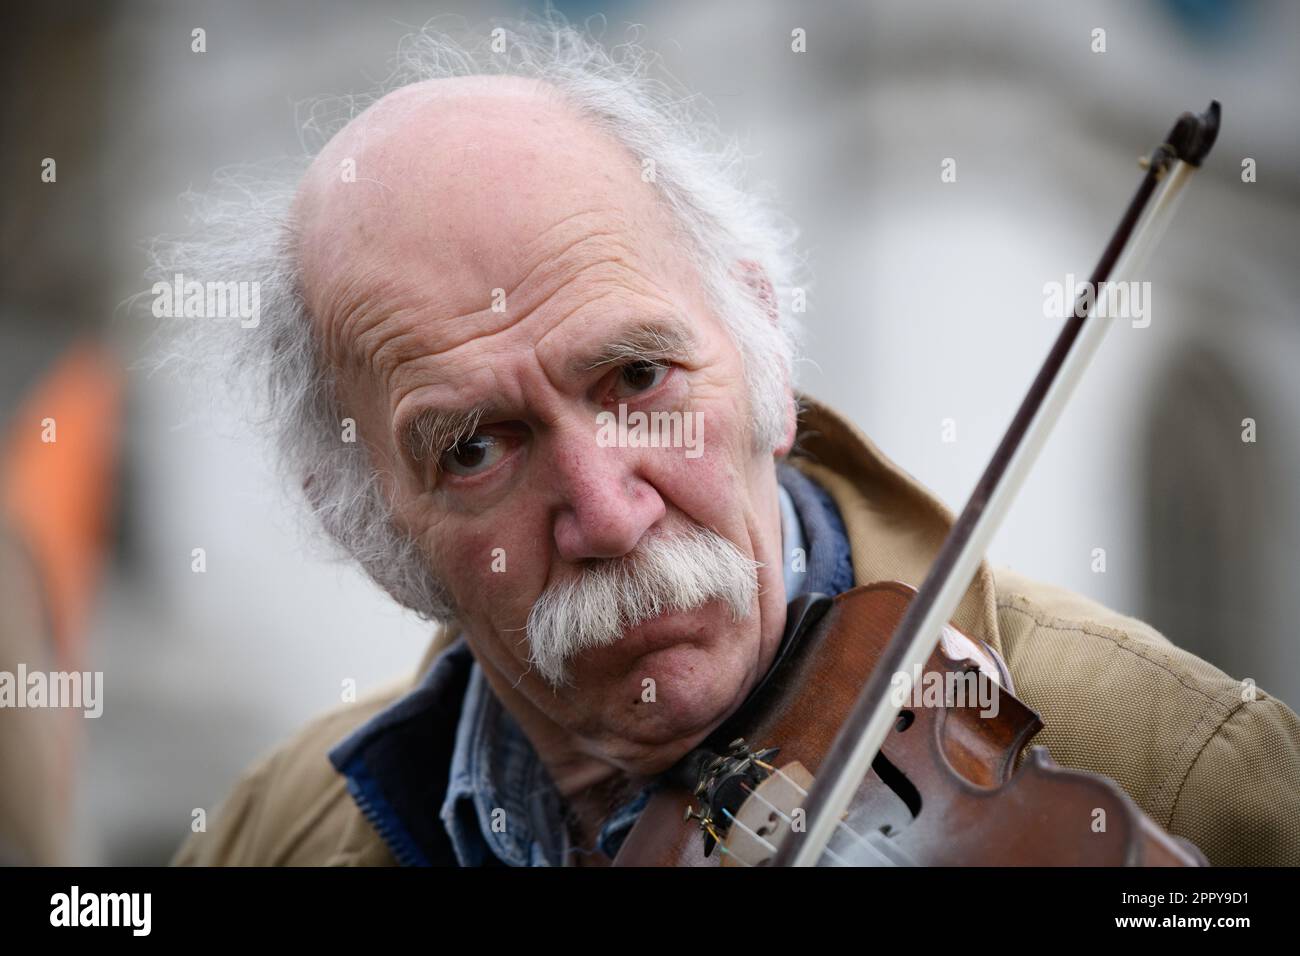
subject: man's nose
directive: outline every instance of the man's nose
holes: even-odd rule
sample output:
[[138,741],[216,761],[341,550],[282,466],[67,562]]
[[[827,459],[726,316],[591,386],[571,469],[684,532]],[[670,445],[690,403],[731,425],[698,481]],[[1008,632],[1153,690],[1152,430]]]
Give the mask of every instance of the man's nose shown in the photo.
[[556,517],[554,533],[558,553],[566,561],[617,558],[632,552],[645,534],[666,514],[666,506],[658,491],[639,474],[636,466],[640,457],[636,450],[593,447],[589,435],[583,448],[570,446],[558,450],[554,458],[555,476],[559,481],[563,502]]

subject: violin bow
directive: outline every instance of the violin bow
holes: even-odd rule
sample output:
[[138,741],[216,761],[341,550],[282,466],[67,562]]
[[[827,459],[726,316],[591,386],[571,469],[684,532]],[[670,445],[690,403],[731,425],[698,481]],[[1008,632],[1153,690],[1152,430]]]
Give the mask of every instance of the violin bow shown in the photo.
[[[1111,317],[1091,315],[1110,276],[1137,275],[1168,224],[1186,182],[1207,156],[1218,135],[1221,111],[1219,101],[1212,101],[1204,114],[1182,113],[1163,142],[1143,162],[1146,172],[1115,231],[1009,427],[922,583],[822,762],[805,804],[805,829],[787,833],[772,864],[778,866],[810,866],[818,863],[833,833],[897,719],[901,700],[910,696],[912,675],[922,669],[939,642],[942,627],[950,620],[974,576],[992,538],[1104,336]],[[904,681],[897,696],[889,691]]]

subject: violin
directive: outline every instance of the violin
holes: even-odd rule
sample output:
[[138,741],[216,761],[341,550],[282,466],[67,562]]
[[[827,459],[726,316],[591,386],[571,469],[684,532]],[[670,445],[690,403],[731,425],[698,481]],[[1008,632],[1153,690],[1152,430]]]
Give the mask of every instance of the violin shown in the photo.
[[791,602],[777,659],[743,704],[701,744],[656,780],[650,798],[613,862],[620,866],[960,865],[1203,866],[1207,860],[1194,845],[1162,830],[1111,779],[1055,765],[1044,748],[1027,746],[1043,725],[1039,715],[1015,697],[1010,675],[996,654],[949,623],[1000,522],[1106,331],[1108,316],[1093,314],[1100,291],[1114,276],[1136,273],[1166,227],[1189,176],[1204,160],[1217,138],[1222,107],[1214,100],[1203,114],[1182,113],[1162,142],[1141,162],[1146,172],[1073,310],[919,589],[895,580],[858,586],[835,597],[807,594]]

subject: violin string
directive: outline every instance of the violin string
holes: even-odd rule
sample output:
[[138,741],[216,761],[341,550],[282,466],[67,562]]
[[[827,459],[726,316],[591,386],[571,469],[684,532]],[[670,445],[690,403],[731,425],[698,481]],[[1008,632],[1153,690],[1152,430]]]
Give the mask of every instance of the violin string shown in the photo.
[[[899,862],[890,853],[897,854],[906,865],[918,865],[912,857],[898,847],[891,846],[889,854],[871,842],[870,838],[859,833],[842,820],[835,825],[840,828],[885,866],[900,866]],[[756,798],[789,825],[793,825],[793,819],[755,789],[742,782],[741,787],[744,792]],[[780,768],[762,761],[754,761],[759,765],[782,778],[802,796],[806,797],[809,792]],[[769,851],[775,854],[777,847],[762,837],[724,808],[723,813]],[[728,850],[719,834],[709,829],[721,851],[747,866],[752,866],[734,853]],[[853,865],[826,845],[821,852],[844,866]]]
[[[898,863],[869,842],[867,838],[841,820],[836,827],[842,830],[871,854],[882,864],[888,866],[897,866]],[[782,771],[777,768],[773,768],[774,772],[779,774],[787,780],[802,796],[806,797],[808,792]],[[851,865],[848,861],[833,851],[828,846],[823,848],[823,853],[831,857],[845,866]],[[786,814],[781,814],[786,821],[792,824],[791,820]]]
[[[886,863],[884,864],[890,866],[897,866],[897,863],[869,843],[851,827],[841,821],[839,827]],[[753,796],[758,797],[759,803],[765,804],[779,817],[786,823],[793,827],[793,819],[781,811],[779,807],[756,790],[741,783],[741,789]],[[807,791],[791,779],[785,771],[771,765],[771,763],[765,763],[774,773],[779,774],[786,779],[795,790],[800,791],[801,795],[807,796]],[[823,851],[827,856],[835,858],[843,866],[850,866],[849,861],[828,847],[824,847]],[[732,815],[728,813],[728,817]]]
[[[786,823],[792,825],[792,818],[786,814],[779,808],[769,801],[754,789],[743,784],[741,788],[767,806]],[[839,861],[842,865],[849,866],[850,864],[827,846],[825,853]],[[734,818],[732,814],[724,809],[728,816]],[[886,857],[886,863],[890,862]],[[868,849],[872,849],[868,844]],[[773,846],[773,851],[777,849]]]
[[753,839],[761,844],[768,850],[775,854],[777,847],[761,836],[740,820],[733,815],[729,810],[723,807],[723,812],[726,816],[734,825],[739,826],[742,830],[750,835]]
[[[871,852],[891,866],[899,866],[898,862],[891,857],[878,847],[868,842],[868,838],[860,834],[842,820],[836,823],[837,828],[845,831]],[[799,792],[801,796],[808,797],[808,791],[802,787],[781,769],[773,765],[760,761],[755,761],[763,767],[780,776]],[[900,848],[891,845],[890,851],[899,855],[910,867],[919,865],[916,860]],[[768,805],[773,806],[755,791],[751,791]],[[827,846],[822,852],[833,855]]]
[[720,842],[718,844],[718,849],[724,854],[734,859],[743,866],[748,867],[752,867],[753,865],[738,855],[727,849],[727,847]]

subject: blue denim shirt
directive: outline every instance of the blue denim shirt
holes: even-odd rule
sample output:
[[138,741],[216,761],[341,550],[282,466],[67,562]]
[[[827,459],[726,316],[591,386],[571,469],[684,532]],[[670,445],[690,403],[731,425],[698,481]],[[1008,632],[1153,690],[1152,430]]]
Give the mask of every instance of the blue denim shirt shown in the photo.
[[[584,850],[568,845],[563,803],[525,734],[492,693],[478,665],[473,664],[452,757],[448,793],[439,812],[461,866],[480,866],[489,853],[511,866],[564,866],[567,857]],[[596,843],[608,855],[634,823],[650,794],[643,792],[610,815]]]
[[[569,846],[562,801],[527,737],[494,695],[462,638],[441,654],[416,689],[362,726],[330,752],[330,759],[345,776],[354,799],[402,864],[453,863],[465,866],[501,865],[528,866],[564,865],[583,849]],[[788,601],[808,590],[836,595],[853,584],[847,537],[835,504],[824,490],[787,464],[779,467],[785,587]],[[653,791],[653,785],[614,810],[597,837],[597,847],[612,859]],[[442,747],[427,747],[441,736]],[[422,755],[421,744],[436,752]]]

